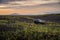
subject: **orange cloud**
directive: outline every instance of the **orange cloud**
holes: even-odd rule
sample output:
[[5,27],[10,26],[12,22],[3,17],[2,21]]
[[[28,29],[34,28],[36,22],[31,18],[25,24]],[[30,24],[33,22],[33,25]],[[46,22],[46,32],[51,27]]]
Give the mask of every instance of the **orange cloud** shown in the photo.
[[60,8],[58,7],[37,7],[39,8],[28,9],[24,8],[26,9],[11,9],[13,8],[9,9],[11,8],[7,9],[0,9],[0,15],[4,15],[14,13],[24,14],[33,13],[42,12],[51,11],[60,10]]

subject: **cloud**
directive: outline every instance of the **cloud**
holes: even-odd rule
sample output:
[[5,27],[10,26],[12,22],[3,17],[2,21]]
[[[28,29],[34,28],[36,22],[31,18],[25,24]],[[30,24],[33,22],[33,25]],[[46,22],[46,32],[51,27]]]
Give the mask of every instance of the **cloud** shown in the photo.
[[0,3],[6,3],[14,1],[27,1],[25,0],[0,0]]
[[[0,0],[0,3],[5,3],[15,1],[28,1],[26,0]],[[58,0],[27,0],[30,1],[60,1]]]

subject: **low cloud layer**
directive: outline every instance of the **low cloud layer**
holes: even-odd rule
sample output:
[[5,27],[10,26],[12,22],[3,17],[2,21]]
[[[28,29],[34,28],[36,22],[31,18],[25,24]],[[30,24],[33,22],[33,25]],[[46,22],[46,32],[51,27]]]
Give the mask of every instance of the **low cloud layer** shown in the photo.
[[6,3],[14,1],[60,1],[58,0],[0,0],[0,3]]
[[14,1],[27,1],[25,0],[0,0],[0,3],[6,3]]

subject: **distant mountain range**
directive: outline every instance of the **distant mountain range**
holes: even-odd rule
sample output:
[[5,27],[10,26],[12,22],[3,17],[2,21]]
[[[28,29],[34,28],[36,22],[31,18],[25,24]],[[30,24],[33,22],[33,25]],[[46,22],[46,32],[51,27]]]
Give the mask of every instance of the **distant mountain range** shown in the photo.
[[26,14],[25,14],[13,13],[10,15],[41,15],[52,14],[60,14],[60,11],[52,11],[54,12],[50,12],[38,13],[32,14],[34,13],[30,14],[32,13],[28,14],[30,13]]
[[17,13],[13,13],[10,15],[20,15]]

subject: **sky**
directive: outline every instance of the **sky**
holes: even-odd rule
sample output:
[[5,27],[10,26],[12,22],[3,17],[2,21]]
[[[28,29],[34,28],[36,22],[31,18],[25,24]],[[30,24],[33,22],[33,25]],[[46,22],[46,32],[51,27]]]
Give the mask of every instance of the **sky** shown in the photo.
[[[45,0],[46,1],[36,0],[31,1],[33,0],[26,1],[26,0],[23,1],[19,0],[21,1],[17,0],[19,1],[12,0],[14,1],[9,0],[11,1],[5,0],[1,0],[3,1],[0,0],[0,11],[0,15],[9,15],[13,13],[17,13],[22,15],[33,14],[40,14],[44,12],[51,11],[51,12],[54,11],[59,11],[60,9],[60,4],[57,3],[60,1],[54,0],[47,1]],[[44,5],[47,4],[49,5]]]

